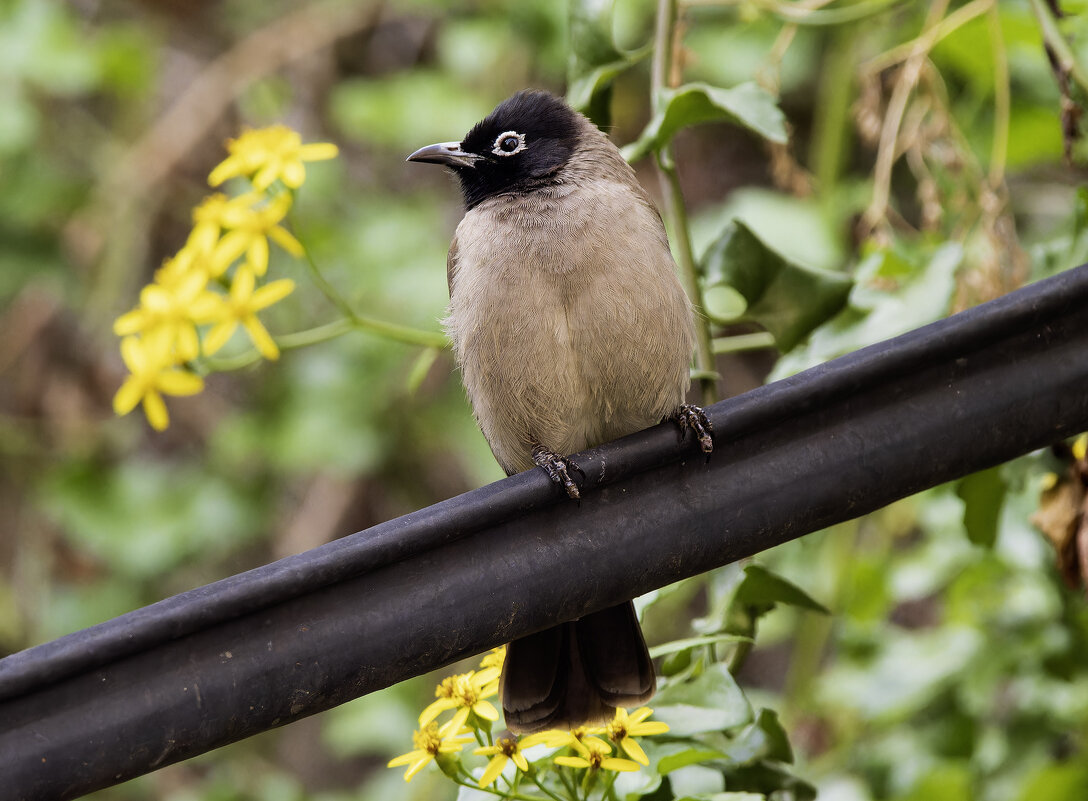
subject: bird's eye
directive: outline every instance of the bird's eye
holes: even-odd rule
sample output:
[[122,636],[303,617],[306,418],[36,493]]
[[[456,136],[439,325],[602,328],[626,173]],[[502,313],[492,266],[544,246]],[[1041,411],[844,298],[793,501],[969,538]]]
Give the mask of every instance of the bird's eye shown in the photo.
[[525,140],[525,135],[514,131],[507,131],[500,134],[496,139],[493,146],[492,151],[495,155],[502,156],[508,156],[513,155],[525,149],[526,145]]

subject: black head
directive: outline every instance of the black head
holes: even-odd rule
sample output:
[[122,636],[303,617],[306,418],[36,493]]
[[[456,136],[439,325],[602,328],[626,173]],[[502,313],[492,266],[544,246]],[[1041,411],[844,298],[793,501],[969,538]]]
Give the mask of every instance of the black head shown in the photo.
[[556,175],[569,160],[577,145],[581,126],[579,115],[561,99],[545,91],[521,91],[499,104],[488,116],[472,128],[460,143],[443,143],[423,148],[409,156],[408,160],[443,164],[453,169],[459,178],[466,205],[470,209],[488,197],[501,193],[529,191],[554,182]]

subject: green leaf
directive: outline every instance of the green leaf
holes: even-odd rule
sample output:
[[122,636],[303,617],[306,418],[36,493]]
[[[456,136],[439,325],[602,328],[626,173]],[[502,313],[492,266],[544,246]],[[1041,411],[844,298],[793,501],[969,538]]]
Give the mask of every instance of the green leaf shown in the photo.
[[793,763],[793,755],[787,735],[774,711],[764,708],[759,711],[755,721],[739,733],[727,751],[727,757],[732,761],[743,764],[749,764],[765,759],[788,763]]
[[654,658],[700,646],[728,642],[732,643],[743,642],[755,642],[749,637],[731,634],[714,634],[716,635],[689,638],[673,641],[649,649],[650,657]]
[[711,246],[704,257],[702,268],[709,289],[728,285],[747,301],[746,317],[755,320],[774,335],[778,348],[784,352],[792,349],[814,329],[837,314],[845,305],[853,283],[848,276],[804,266],[787,258],[769,247],[743,222],[735,220],[728,224],[719,238]]
[[997,538],[1000,515],[1007,488],[999,466],[969,475],[958,482],[956,493],[964,502],[964,513],[963,520],[968,538],[972,543],[988,548],[992,548]]
[[624,157],[629,161],[636,161],[651,151],[664,147],[680,129],[694,124],[717,121],[728,121],[746,128],[764,138],[783,145],[788,139],[784,116],[772,95],[754,83],[748,82],[729,88],[716,87],[703,83],[690,83],[675,89],[663,89],[655,104],[656,111],[637,141],[623,149]]
[[769,608],[777,603],[781,603],[830,615],[829,610],[794,584],[759,565],[752,564],[745,567],[745,577],[738,588],[734,600],[758,607],[765,606]]
[[692,681],[669,685],[658,694],[655,702],[654,717],[670,725],[670,735],[679,737],[703,732],[724,730],[744,725],[753,720],[751,708],[743,693],[725,666],[720,664],[711,664],[705,672]]
[[717,284],[706,289],[703,297],[704,309],[711,318],[717,322],[724,323],[733,322],[743,317],[748,308],[748,303],[744,296],[734,288],[725,284]]
[[680,768],[713,760],[726,758],[725,754],[715,750],[697,746],[689,746],[660,758],[657,765],[657,769],[660,774],[665,775]]
[[568,63],[568,88],[567,99],[571,106],[586,113],[598,126],[607,126],[610,121],[608,104],[611,84],[615,77],[650,54],[652,48],[648,45],[633,51],[625,51],[616,44],[613,32],[613,0],[571,0],[569,22],[570,47]]
[[849,296],[849,304],[835,317],[811,333],[806,343],[780,359],[768,380],[776,380],[857,349],[901,334],[946,316],[955,288],[955,274],[964,257],[963,247],[956,242],[945,242],[931,251],[907,252],[884,250],[869,254],[856,269],[855,282]]

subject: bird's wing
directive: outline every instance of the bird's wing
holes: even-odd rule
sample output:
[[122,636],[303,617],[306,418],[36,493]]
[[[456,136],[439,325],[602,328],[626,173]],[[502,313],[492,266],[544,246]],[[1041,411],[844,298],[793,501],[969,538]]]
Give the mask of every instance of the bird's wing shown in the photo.
[[458,242],[456,233],[451,242],[447,257],[447,274],[448,286],[451,297],[453,293],[453,287],[457,269],[458,259]]

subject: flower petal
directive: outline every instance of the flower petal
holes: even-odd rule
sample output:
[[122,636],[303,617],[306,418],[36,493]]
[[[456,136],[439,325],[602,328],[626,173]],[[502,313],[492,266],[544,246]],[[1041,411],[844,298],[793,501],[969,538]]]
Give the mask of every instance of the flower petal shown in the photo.
[[252,268],[255,274],[259,276],[265,275],[267,271],[269,255],[268,241],[264,236],[256,235],[252,239],[246,253],[247,262]]
[[640,770],[640,766],[635,762],[629,760],[617,758],[604,758],[601,763],[601,767],[605,769],[620,772],[632,772]]
[[278,176],[280,165],[278,160],[273,160],[262,167],[254,177],[252,182],[255,189],[262,191],[268,188],[275,181]]
[[255,315],[250,314],[243,319],[242,323],[254,345],[264,358],[271,360],[278,359],[280,352],[278,347],[268,332]]
[[643,736],[663,734],[669,731],[669,725],[661,721],[649,721],[644,723],[640,723],[629,727],[629,733],[636,736]]
[[439,698],[424,709],[419,718],[419,724],[421,728],[426,726],[440,715],[445,710],[457,707],[457,702],[449,698]]
[[473,705],[472,710],[480,717],[489,720],[493,722],[497,720],[499,715],[497,709],[488,701],[481,699]]
[[404,778],[406,782],[410,781],[415,775],[434,758],[431,754],[427,753],[425,757],[420,757],[417,762],[412,765],[405,774]]
[[150,390],[143,396],[143,408],[148,421],[155,430],[162,431],[168,427],[169,423],[169,416],[164,402],[160,394],[154,390]]
[[479,786],[485,787],[493,783],[501,773],[509,758],[504,754],[496,754],[490,761],[478,781]]
[[645,752],[637,741],[630,737],[625,737],[620,741],[620,745],[623,751],[635,761],[645,766],[649,766],[649,759]]
[[204,382],[201,377],[185,370],[172,369],[164,371],[158,375],[157,388],[162,392],[175,396],[185,396],[197,394],[203,390]]
[[268,231],[268,236],[275,241],[278,245],[291,255],[297,258],[301,258],[305,252],[304,246],[289,232],[281,226],[273,226]]
[[132,335],[137,333],[147,325],[148,321],[148,316],[146,311],[141,308],[136,308],[122,315],[116,319],[113,325],[113,331],[115,335],[120,336]]
[[204,340],[203,344],[203,348],[205,355],[209,356],[213,355],[223,347],[231,338],[238,325],[237,319],[229,319],[222,322],[213,327]]
[[390,768],[402,766],[410,763],[427,753],[426,751],[418,750],[415,750],[395,757],[387,763],[387,767]]
[[132,411],[141,400],[144,392],[143,382],[135,376],[128,376],[115,395],[113,401],[114,412],[119,416],[125,415]]
[[290,279],[281,279],[271,282],[255,291],[250,302],[250,308],[255,311],[266,308],[289,295],[295,288],[295,283]]
[[568,767],[584,769],[590,767],[590,763],[585,759],[581,757],[567,756],[559,756],[553,760],[555,764]]
[[120,350],[123,361],[130,371],[135,374],[143,372],[145,368],[146,362],[145,354],[139,338],[135,336],[130,336],[123,338],[120,344]]
[[289,189],[297,189],[304,183],[306,173],[305,168],[301,160],[296,159],[284,162],[282,166],[280,178]]

